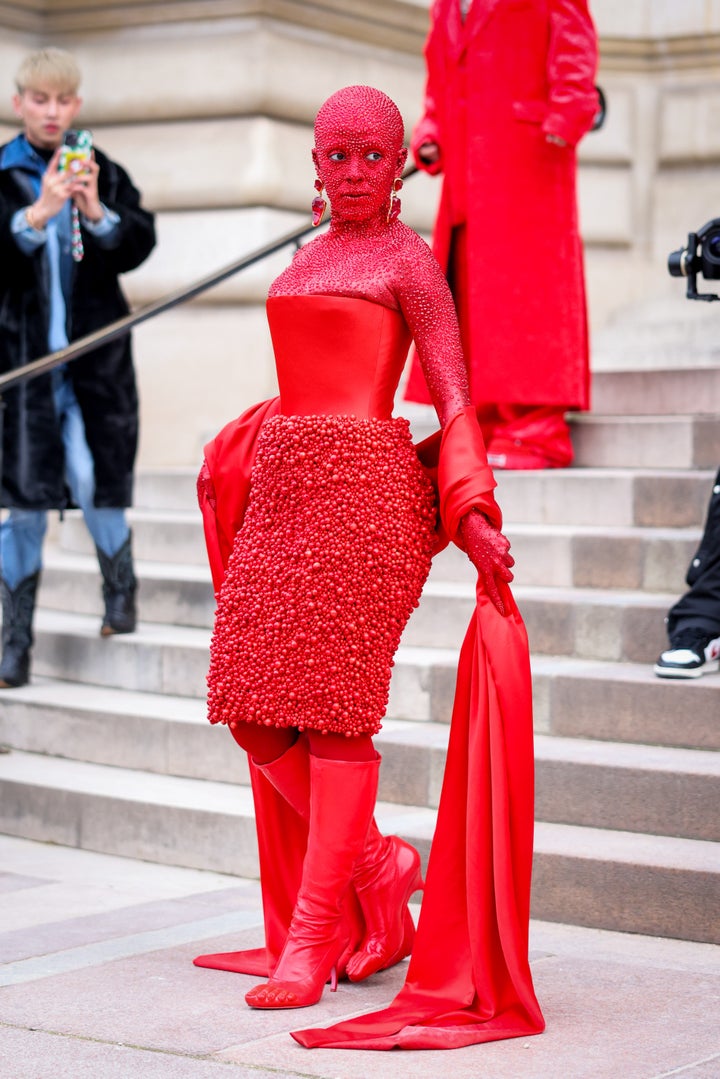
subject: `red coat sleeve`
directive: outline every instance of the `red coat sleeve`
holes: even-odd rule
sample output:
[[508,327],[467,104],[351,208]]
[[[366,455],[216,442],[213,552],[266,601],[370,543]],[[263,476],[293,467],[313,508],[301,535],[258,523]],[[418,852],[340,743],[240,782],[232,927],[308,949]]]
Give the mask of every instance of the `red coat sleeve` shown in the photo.
[[[442,144],[436,106],[437,95],[434,84],[438,74],[434,64],[430,63],[428,54],[431,50],[433,35],[442,32],[440,4],[434,3],[431,13],[431,27],[425,47],[425,52],[427,63],[427,76],[424,100],[424,113],[414,128],[411,137],[410,146],[413,157],[418,168],[432,175],[436,175],[442,172]],[[441,156],[438,162],[431,164],[422,161],[418,155],[419,147],[431,141],[439,146]]]
[[590,130],[598,108],[598,98],[595,82],[598,56],[597,35],[588,7],[587,0],[550,0],[549,6],[551,27],[547,66],[550,110],[543,124],[545,134],[557,135],[571,146],[575,146],[583,135]]

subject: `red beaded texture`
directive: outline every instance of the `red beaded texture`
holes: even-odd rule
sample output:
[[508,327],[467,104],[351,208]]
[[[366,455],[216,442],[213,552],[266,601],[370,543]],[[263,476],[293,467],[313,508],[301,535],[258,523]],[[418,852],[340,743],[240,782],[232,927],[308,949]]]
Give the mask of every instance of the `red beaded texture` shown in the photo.
[[210,721],[234,724],[244,721],[353,735],[378,732],[386,710],[391,666],[404,627],[418,600],[429,569],[435,541],[435,510],[433,489],[415,457],[406,420],[360,420],[344,416],[278,416],[266,422],[260,435],[247,512],[232,553],[219,596],[208,681],[208,709]]

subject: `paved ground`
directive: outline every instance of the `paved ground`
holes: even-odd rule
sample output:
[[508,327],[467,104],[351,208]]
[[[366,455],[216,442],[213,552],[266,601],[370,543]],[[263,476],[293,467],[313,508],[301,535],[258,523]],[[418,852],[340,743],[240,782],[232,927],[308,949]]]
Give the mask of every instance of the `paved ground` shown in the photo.
[[419,1079],[451,1076],[455,1079],[659,1079],[719,1079],[720,1067],[720,947],[537,923],[532,928],[533,975],[549,1028],[543,1036],[448,1052],[376,1053],[301,1049],[287,1034],[293,1027],[314,1025],[378,1007],[392,998],[404,975],[399,968],[360,986],[342,985],[310,1012],[257,1013],[244,1006],[243,993],[254,979],[195,968],[190,961],[196,953],[261,943],[258,883],[212,873],[173,868],[0,836],[0,1073],[4,1079],[313,1079]]

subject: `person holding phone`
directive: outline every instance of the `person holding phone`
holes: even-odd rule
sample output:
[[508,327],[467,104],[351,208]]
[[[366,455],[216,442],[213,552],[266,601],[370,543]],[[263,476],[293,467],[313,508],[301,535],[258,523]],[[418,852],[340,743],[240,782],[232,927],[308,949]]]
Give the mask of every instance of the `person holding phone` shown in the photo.
[[[154,216],[141,206],[140,196],[124,169],[92,146],[89,132],[71,132],[81,106],[79,67],[65,50],[46,48],[27,55],[17,73],[13,108],[22,125],[21,134],[0,148],[0,373],[13,370],[102,327],[129,312],[117,276],[137,267],[146,259],[155,245]],[[94,541],[102,574],[105,609],[101,630],[103,636],[134,631],[136,581],[125,509],[131,501],[138,428],[138,404],[129,334],[6,393],[4,419],[2,505],[10,510],[0,525],[0,585],[3,613],[0,689],[24,685],[29,679],[33,613],[40,574],[48,510],[78,505]]]

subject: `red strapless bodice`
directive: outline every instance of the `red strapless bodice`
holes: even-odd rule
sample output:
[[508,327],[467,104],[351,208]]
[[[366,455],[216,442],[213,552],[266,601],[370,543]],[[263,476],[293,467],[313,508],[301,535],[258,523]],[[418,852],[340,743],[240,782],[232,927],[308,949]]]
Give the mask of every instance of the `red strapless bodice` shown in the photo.
[[323,295],[289,295],[270,297],[266,304],[276,363],[282,413],[288,415],[334,414],[370,418],[389,419],[392,413],[394,397],[410,344],[410,332],[401,313],[374,302],[359,298]]

